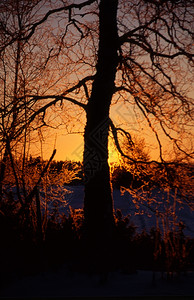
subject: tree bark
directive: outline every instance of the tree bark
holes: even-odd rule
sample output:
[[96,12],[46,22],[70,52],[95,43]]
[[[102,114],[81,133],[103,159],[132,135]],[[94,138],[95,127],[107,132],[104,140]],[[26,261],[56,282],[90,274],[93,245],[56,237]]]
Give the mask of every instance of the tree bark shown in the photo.
[[6,146],[2,161],[0,163],[0,201],[2,201],[3,193],[3,182],[5,175],[6,164],[8,159],[8,150]]
[[98,61],[96,67],[96,74],[93,83],[91,95],[87,107],[86,114],[87,118],[84,137],[85,146],[84,151],[84,164],[85,186],[84,211],[85,228],[87,237],[92,241],[106,243],[112,235],[114,227],[113,204],[112,194],[108,161],[108,145],[109,123],[109,114],[110,106],[114,89],[114,84],[116,69],[118,63],[117,44],[118,39],[117,26],[117,10],[118,0],[101,0],[99,10],[99,38]]

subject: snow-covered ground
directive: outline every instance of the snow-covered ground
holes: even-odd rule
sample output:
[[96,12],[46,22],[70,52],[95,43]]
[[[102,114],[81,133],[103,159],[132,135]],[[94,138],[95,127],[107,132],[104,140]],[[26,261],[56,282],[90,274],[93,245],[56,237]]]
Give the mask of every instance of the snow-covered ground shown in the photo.
[[161,273],[155,273],[155,282],[153,282],[153,271],[138,271],[133,274],[124,274],[117,272],[108,274],[106,282],[102,283],[101,278],[97,275],[89,275],[77,273],[73,273],[67,270],[65,266],[58,271],[50,273],[46,273],[36,276],[26,277],[17,281],[3,289],[0,294],[1,297],[21,297],[25,299],[29,297],[105,297],[153,296],[194,296],[194,273],[188,273],[187,275],[183,275],[170,281],[161,278]]
[[[163,194],[158,190],[153,191],[152,198],[155,199],[155,203],[150,204],[151,210],[148,206],[148,204],[145,200],[142,204],[138,200],[136,204],[135,203],[134,198],[127,192],[122,193],[119,189],[114,189],[113,192],[114,205],[114,209],[120,209],[123,215],[123,216],[130,215],[130,221],[137,227],[137,231],[140,232],[144,229],[149,232],[150,228],[156,225],[156,219],[155,214],[152,209],[157,206],[160,211],[164,211],[164,207],[166,204],[165,195],[167,199],[167,195]],[[83,209],[84,190],[84,186],[65,186],[64,191],[64,203],[61,203],[60,207],[60,211],[67,213],[69,212],[69,206],[75,209]],[[186,205],[182,206],[176,200],[176,216],[178,222],[182,221],[185,225],[184,234],[189,237],[194,237],[194,212]],[[171,209],[174,204],[172,195],[170,199],[171,203]]]
[[[114,189],[113,192],[114,208],[115,212],[117,209],[121,210],[123,216],[129,215],[131,223],[133,223],[136,227],[137,232],[141,232],[143,229],[149,232],[152,227],[156,227],[156,215],[154,211],[156,209],[164,215],[163,212],[167,210],[167,199],[169,196],[169,214],[172,216],[167,218],[171,222],[173,219],[173,209],[175,209],[174,214],[177,223],[182,222],[185,227],[183,231],[185,236],[189,237],[194,238],[194,205],[192,210],[186,205],[179,203],[180,198],[176,195],[176,204],[174,201],[174,195],[168,196],[168,192],[163,192],[158,189],[153,190],[151,196],[149,194],[149,198],[153,200],[149,204],[149,201],[145,201],[146,197],[146,191],[144,194],[144,199],[143,201],[136,198],[126,191],[122,192],[118,189]],[[59,212],[62,213],[69,214],[71,210],[70,207],[76,210],[83,209],[84,201],[84,185],[79,185],[77,186],[66,186],[62,187],[52,186],[47,189],[48,209],[50,213],[55,206],[56,203],[58,203]],[[40,189],[40,194],[43,204],[45,197],[44,191]],[[162,219],[160,216],[159,221],[159,225],[161,229],[161,232],[163,232],[162,223]],[[13,188],[12,191],[16,198],[16,188]],[[169,223],[170,227],[172,228],[172,224]],[[44,204],[43,206],[43,213],[44,211]],[[141,199],[141,193],[139,193]]]

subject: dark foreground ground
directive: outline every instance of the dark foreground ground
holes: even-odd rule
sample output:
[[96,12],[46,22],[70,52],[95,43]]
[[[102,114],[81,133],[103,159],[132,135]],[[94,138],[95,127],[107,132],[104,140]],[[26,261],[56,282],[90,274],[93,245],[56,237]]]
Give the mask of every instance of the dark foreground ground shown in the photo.
[[107,275],[86,274],[72,271],[65,266],[63,266],[57,270],[50,272],[43,272],[43,274],[27,276],[21,278],[17,278],[3,287],[1,287],[1,292],[0,297],[8,299],[18,298],[27,299],[37,299],[41,298],[52,299],[71,299],[79,297],[86,298],[93,298],[97,299],[101,297],[107,297],[115,300],[123,297],[126,299],[143,299],[152,297],[153,299],[167,297],[179,297],[184,300],[184,297],[194,298],[194,272],[188,272],[167,280],[166,275],[159,272],[145,271],[139,270],[130,274],[125,274],[122,272],[111,272]]

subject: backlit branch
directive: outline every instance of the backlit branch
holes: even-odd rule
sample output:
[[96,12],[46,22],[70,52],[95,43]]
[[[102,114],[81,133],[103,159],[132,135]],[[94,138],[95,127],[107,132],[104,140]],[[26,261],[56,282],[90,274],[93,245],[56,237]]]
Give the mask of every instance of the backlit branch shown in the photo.
[[[192,152],[191,154],[187,153],[179,146],[178,141],[178,140],[174,138],[168,133],[164,127],[162,120],[158,117],[154,111],[155,110],[149,110],[149,109],[144,102],[142,102],[140,98],[136,96],[134,96],[134,101],[135,99],[136,104],[142,113],[149,126],[153,132],[156,138],[159,148],[160,154],[160,158],[163,163],[164,161],[162,153],[162,144],[160,140],[159,136],[156,130],[152,124],[150,119],[148,116],[148,114],[150,114],[154,116],[158,121],[160,125],[161,128],[166,136],[172,141],[173,141],[179,151],[183,153],[189,157],[192,158]],[[133,90],[131,90],[128,88],[121,86],[115,88],[115,92],[117,91],[124,91],[129,93],[132,95],[134,94]],[[114,135],[115,143],[118,144],[116,137]],[[120,150],[118,146],[118,148],[119,152],[123,155]],[[121,129],[117,129],[118,132]],[[149,97],[149,94],[146,95]]]
[[[54,9],[49,10],[44,16],[43,18],[31,25],[25,27],[26,31],[24,36],[20,37],[21,42],[22,41],[28,41],[32,36],[35,32],[36,28],[42,24],[52,15],[63,11],[67,11],[71,12],[71,10],[75,8],[80,9],[81,9],[86,6],[90,5],[96,1],[97,0],[90,0],[77,4],[79,3],[75,4],[75,3],[70,5],[64,6]],[[5,50],[6,47],[11,45],[18,40],[19,37],[18,34],[13,37],[6,43],[0,47],[0,53]],[[12,34],[9,35],[12,36]]]
[[175,52],[177,53],[172,54],[164,53],[153,50],[153,49],[150,44],[149,48],[145,43],[144,43],[134,39],[135,38],[127,38],[125,42],[127,42],[131,44],[137,45],[138,46],[144,50],[152,56],[162,57],[165,58],[174,59],[175,57],[182,56],[187,56],[191,61],[194,56],[194,54],[190,53],[187,52],[181,49],[182,50]]
[[[121,155],[123,157],[128,159],[134,163],[148,164],[155,163],[158,165],[160,165],[160,163],[154,160],[150,161],[136,160],[124,153],[122,149],[121,148],[118,137],[118,132],[121,131],[124,133],[127,138],[130,138],[131,143],[133,143],[131,139],[131,135],[127,132],[124,130],[120,128],[116,128],[114,124],[111,119],[109,119],[110,127],[112,131],[113,136],[115,144],[117,149]],[[163,161],[162,161],[163,163],[165,162]]]
[[25,128],[29,126],[35,119],[36,117],[42,113],[45,113],[48,108],[54,105],[58,102],[64,100],[66,100],[83,108],[86,109],[86,105],[72,98],[64,96],[57,96],[50,95],[46,96],[35,96],[34,95],[33,100],[43,100],[56,98],[52,101],[51,101],[34,112],[28,119],[25,123],[24,125],[20,126],[20,127],[15,134],[15,138],[16,138],[21,135],[21,134]]
[[20,216],[26,208],[28,208],[32,201],[34,196],[35,196],[37,189],[41,181],[48,169],[50,165],[50,164],[54,157],[56,153],[56,149],[54,149],[52,154],[46,165],[43,169],[39,177],[32,190],[28,195],[25,200],[25,204],[23,204],[18,213]]
[[[139,98],[138,97],[134,97],[136,103],[140,110],[144,116],[146,120],[147,121],[149,126],[154,133],[159,146],[160,156],[161,161],[164,162],[162,154],[162,145],[157,132],[154,127],[153,127],[151,122],[148,116],[144,110],[143,108],[144,106],[142,104]],[[140,104],[141,103],[141,106]]]

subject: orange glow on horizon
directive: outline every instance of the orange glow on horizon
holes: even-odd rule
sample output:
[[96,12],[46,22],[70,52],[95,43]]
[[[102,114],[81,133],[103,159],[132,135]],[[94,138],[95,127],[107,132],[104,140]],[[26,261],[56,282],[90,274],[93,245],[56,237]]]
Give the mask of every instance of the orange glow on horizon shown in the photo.
[[[53,149],[57,150],[55,155],[54,160],[61,161],[69,160],[78,161],[82,161],[83,157],[84,141],[83,134],[79,133],[75,133],[67,134],[67,130],[59,130],[49,128],[51,129],[45,129],[45,138],[41,144],[38,140],[34,143],[31,143],[30,148],[30,153],[34,156],[41,156],[45,159],[49,159],[52,153]],[[131,107],[126,107],[123,103],[118,103],[118,105],[113,105],[111,108],[111,118],[115,125],[116,126],[123,128],[128,131],[132,135],[140,138],[144,138],[149,155],[151,160],[159,160],[159,148],[155,137],[153,133],[150,129],[146,122],[142,118],[136,119],[133,111]],[[160,132],[161,139],[162,143],[162,148],[166,159],[172,159],[171,153],[173,149],[172,146],[166,137]],[[119,155],[116,149],[112,138],[110,138],[109,143],[109,162],[119,162]],[[79,128],[82,133],[84,130],[84,121],[81,126],[77,120],[75,123]]]
[[[45,140],[45,141],[42,145],[42,155],[43,159],[49,159],[51,155],[53,150],[56,148],[56,154],[54,158],[54,160],[58,161],[63,160],[61,161],[69,160],[78,161],[82,161],[83,159],[84,140],[82,135],[80,134],[70,134],[64,135],[66,134],[57,135],[57,137],[55,141],[54,142],[55,133],[54,131],[53,135],[53,139],[52,137],[50,137],[50,141]],[[109,142],[109,160],[108,158],[109,163],[114,162],[118,162],[119,160],[119,154],[116,148],[112,139],[110,139]],[[36,150],[35,152],[35,147],[31,146],[31,151],[33,156],[41,156],[40,144],[36,146]],[[155,151],[154,146],[153,149],[150,149],[150,153],[151,159],[153,159],[157,160],[158,158],[158,151]]]

